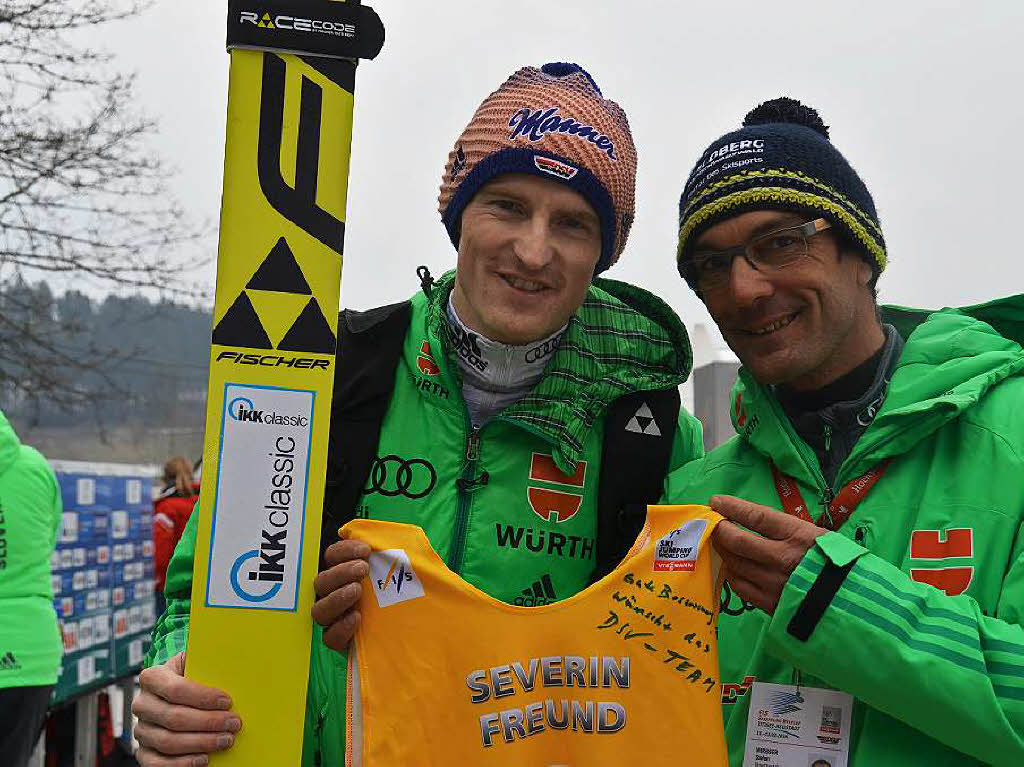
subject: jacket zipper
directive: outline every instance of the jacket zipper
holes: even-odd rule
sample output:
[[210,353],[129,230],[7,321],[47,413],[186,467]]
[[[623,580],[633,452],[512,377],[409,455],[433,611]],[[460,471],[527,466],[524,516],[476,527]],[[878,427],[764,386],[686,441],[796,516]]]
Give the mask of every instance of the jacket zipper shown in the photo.
[[480,484],[486,483],[486,474],[479,479],[474,478],[480,450],[480,429],[471,426],[467,439],[466,454],[466,464],[462,473],[456,482],[457,490],[457,508],[452,540],[447,563],[449,569],[456,573],[460,573],[463,561],[467,533],[469,512],[472,498],[472,491]]
[[826,485],[821,495],[821,504],[823,508],[823,516],[821,521],[827,520],[827,525],[829,529],[832,529],[833,523],[831,516],[830,506],[834,498],[834,490],[826,484]]
[[857,525],[854,532],[854,541],[858,544],[866,548],[866,525]]

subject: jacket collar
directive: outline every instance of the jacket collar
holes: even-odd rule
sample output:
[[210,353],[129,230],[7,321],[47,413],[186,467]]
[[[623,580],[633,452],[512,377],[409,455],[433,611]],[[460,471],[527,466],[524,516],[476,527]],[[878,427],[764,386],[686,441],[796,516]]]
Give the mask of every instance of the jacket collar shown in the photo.
[[[953,308],[931,313],[911,330],[879,411],[854,448],[836,479],[839,485],[868,470],[882,460],[905,453],[978,402],[997,384],[1024,371],[1024,351],[1019,343],[1006,337],[985,322]],[[824,483],[814,453],[797,435],[770,388],[755,381],[748,371],[742,368],[732,394],[732,420],[737,432],[759,452],[774,461],[781,471],[810,486],[820,486]]]
[[[640,288],[613,280],[597,279],[589,289],[583,304],[569,321],[564,337],[551,358],[539,383],[526,396],[504,410],[498,418],[513,423],[546,439],[552,446],[554,460],[561,470],[570,473],[582,454],[586,438],[612,401],[629,393],[662,389],[680,385],[690,374],[692,355],[686,330],[675,313],[659,299]],[[454,270],[437,279],[427,303],[426,320],[431,347],[443,351],[434,355],[441,372],[454,392],[461,392],[458,367],[445,329],[447,300],[456,279]],[[457,406],[464,407],[460,395]]]

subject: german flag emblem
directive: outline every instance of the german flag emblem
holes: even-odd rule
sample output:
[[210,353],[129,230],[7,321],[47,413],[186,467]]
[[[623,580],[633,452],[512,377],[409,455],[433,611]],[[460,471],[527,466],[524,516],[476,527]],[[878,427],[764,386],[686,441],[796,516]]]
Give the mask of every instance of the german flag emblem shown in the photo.
[[425,375],[432,376],[438,375],[440,371],[432,354],[430,344],[425,338],[421,344],[420,352],[417,358],[417,366],[421,373]]
[[551,456],[533,453],[527,493],[529,502],[533,510],[540,518],[550,522],[563,523],[577,513],[582,504],[586,475],[587,461],[579,461],[572,475],[565,474],[558,469]]

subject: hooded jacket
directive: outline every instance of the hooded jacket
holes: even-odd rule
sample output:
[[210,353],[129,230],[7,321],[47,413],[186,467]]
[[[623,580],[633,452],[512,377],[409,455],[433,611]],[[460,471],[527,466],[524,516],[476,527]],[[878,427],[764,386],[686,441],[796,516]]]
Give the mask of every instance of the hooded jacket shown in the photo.
[[[808,504],[826,504],[835,492],[886,459],[891,459],[882,476],[839,530],[820,536],[793,572],[771,617],[724,590],[720,628],[724,715],[731,764],[742,764],[752,681],[837,688],[854,695],[850,764],[857,767],[1024,764],[1024,537],[1021,530],[1024,496],[1024,297],[1019,296],[980,306],[932,313],[894,307],[882,316],[907,340],[880,408],[839,469],[834,487],[827,487],[813,450],[798,437],[771,391],[742,369],[733,393],[732,417],[738,436],[668,478],[668,503],[702,503],[717,492],[780,509],[769,461],[794,479]],[[822,573],[848,567],[848,572],[817,621],[809,625],[793,618]]]
[[31,447],[22,445],[4,414],[0,411],[0,688],[54,685],[57,680],[62,648],[51,582],[50,559],[54,550],[62,514],[61,498],[54,473],[41,454]]
[[[595,566],[598,491],[603,433],[602,417],[611,401],[627,393],[675,387],[688,377],[691,361],[689,344],[683,324],[661,300],[638,288],[612,280],[595,280],[559,345],[534,351],[551,357],[541,381],[529,393],[479,429],[472,429],[462,396],[456,354],[447,332],[446,306],[454,281],[454,271],[435,282],[429,299],[421,293],[412,298],[412,315],[374,462],[357,512],[360,517],[419,525],[449,568],[485,592],[507,603],[544,604],[572,595],[586,586]],[[307,706],[303,764],[344,764],[346,655],[326,648],[315,625]],[[169,607],[156,626],[148,664],[163,662],[186,646],[197,514],[193,515],[169,565],[165,589]],[[700,423],[681,409],[669,466],[672,470],[703,454]]]
[[155,586],[158,592],[163,593],[167,567],[171,557],[199,498],[199,485],[195,484],[191,495],[182,495],[172,486],[154,502],[153,517],[153,534],[155,546]]

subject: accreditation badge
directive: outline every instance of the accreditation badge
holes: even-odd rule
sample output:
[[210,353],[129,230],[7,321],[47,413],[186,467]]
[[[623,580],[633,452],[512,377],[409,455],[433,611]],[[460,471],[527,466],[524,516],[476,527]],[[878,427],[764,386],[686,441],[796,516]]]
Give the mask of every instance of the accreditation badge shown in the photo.
[[840,691],[811,687],[754,682],[751,692],[743,767],[848,767],[853,696]]

